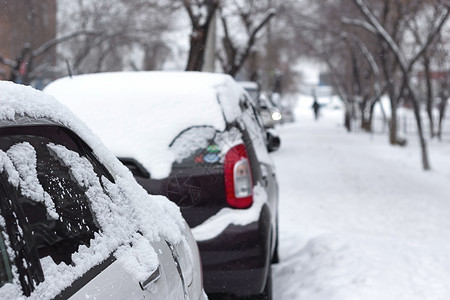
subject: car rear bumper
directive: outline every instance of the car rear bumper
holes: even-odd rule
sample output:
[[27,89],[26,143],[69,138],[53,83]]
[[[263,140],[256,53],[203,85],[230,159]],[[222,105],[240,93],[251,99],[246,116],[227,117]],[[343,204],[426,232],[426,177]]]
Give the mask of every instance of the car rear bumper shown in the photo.
[[270,213],[268,208],[265,204],[261,211],[260,217],[258,221],[243,226],[231,224],[219,235],[214,238],[203,241],[198,241],[202,261],[204,278],[204,288],[207,293],[217,293],[232,294],[240,296],[258,294],[262,292],[266,283],[267,273],[270,267],[271,247],[271,224]]

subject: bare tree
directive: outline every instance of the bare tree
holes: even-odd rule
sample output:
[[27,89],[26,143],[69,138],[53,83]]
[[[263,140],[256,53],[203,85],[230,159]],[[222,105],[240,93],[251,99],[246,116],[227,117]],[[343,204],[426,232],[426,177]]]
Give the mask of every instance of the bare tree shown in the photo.
[[[449,9],[445,6],[440,7],[438,16],[434,21],[426,35],[423,43],[414,45],[413,54],[408,57],[405,54],[405,49],[401,47],[395,38],[394,32],[389,32],[387,27],[383,25],[375,15],[367,3],[363,0],[353,0],[354,4],[360,9],[366,20],[359,23],[370,32],[378,35],[385,42],[388,49],[394,56],[401,72],[402,79],[400,95],[411,101],[416,119],[419,140],[421,145],[422,163],[424,170],[429,170],[430,166],[426,144],[426,141],[423,134],[423,129],[420,111],[420,103],[415,91],[411,85],[412,73],[413,68],[416,63],[433,43],[433,41],[439,33],[447,20],[450,13]],[[400,18],[404,18],[403,21],[406,22],[418,14],[412,15],[408,13],[415,10],[421,3],[413,0],[414,3],[409,3],[406,5],[411,5],[407,10],[403,10],[407,13],[397,16]],[[423,3],[427,8],[431,3]],[[407,48],[408,52],[412,50]],[[400,5],[398,1],[396,5]],[[440,3],[432,3],[438,5]]]
[[192,30],[190,37],[190,47],[188,56],[188,60],[186,68],[187,71],[201,71],[203,66],[206,43],[208,34],[212,20],[220,4],[220,0],[180,0],[185,8],[191,22]]
[[[244,65],[244,64],[251,53],[257,40],[258,34],[268,23],[275,14],[275,9],[266,5],[257,6],[263,2],[247,1],[240,3],[234,1],[232,7],[222,7],[220,10],[220,17],[223,29],[222,48],[217,54],[219,60],[225,73],[227,73],[234,77]],[[233,24],[231,29],[229,24]],[[239,39],[234,37],[239,36]]]
[[126,69],[138,70],[159,69],[170,56],[170,48],[164,38],[165,33],[171,30],[172,14],[178,7],[169,1],[163,0],[137,0],[133,1],[119,0],[114,1],[102,0],[95,1],[79,0],[75,1],[69,0],[61,0],[62,4],[67,6],[66,10],[62,8],[60,14],[61,23],[58,32],[66,32],[76,30],[95,31],[99,34],[80,36],[58,48],[61,62],[68,60],[74,74],[107,71],[118,71]]
[[437,103],[438,113],[438,117],[436,135],[439,140],[442,140],[442,135],[443,125],[445,117],[448,104],[448,100],[450,96],[450,74],[448,70],[450,61],[449,62],[450,53],[448,47],[448,37],[446,32],[440,37],[441,39],[437,44],[435,51],[435,55],[432,59],[435,61],[435,65],[440,66],[440,77],[438,81],[438,86],[436,94],[438,96],[439,102]]
[[352,130],[351,120],[358,116],[362,119],[360,123],[363,130],[371,131],[374,107],[386,88],[377,59],[377,49],[376,38],[366,34],[363,30],[341,22],[342,14],[348,18],[355,18],[360,15],[356,9],[345,1],[322,1],[320,2],[311,2],[310,6],[315,10],[302,15],[299,19],[296,32],[301,33],[296,36],[303,46],[302,51],[326,63],[331,77],[334,89],[345,103],[346,111],[345,123],[348,130]]
[[20,78],[21,83],[29,85],[36,77],[46,73],[50,73],[54,69],[51,65],[46,63],[45,60],[35,64],[36,59],[43,56],[54,49],[59,44],[71,40],[78,36],[96,35],[99,33],[86,31],[82,30],[64,35],[50,40],[44,43],[35,49],[32,49],[31,44],[27,43],[24,44],[21,52],[14,60],[12,59],[6,58],[0,55],[0,64],[5,65],[11,69],[9,80],[15,82]]

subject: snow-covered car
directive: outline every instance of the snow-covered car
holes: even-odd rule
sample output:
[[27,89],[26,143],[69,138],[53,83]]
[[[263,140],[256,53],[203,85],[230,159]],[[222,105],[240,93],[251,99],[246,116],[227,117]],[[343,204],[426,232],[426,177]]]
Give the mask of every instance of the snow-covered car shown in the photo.
[[260,87],[258,83],[257,82],[249,81],[238,81],[238,84],[245,89],[245,90],[249,95],[252,101],[256,104],[258,98],[260,93]]
[[280,111],[272,101],[263,93],[261,93],[258,98],[257,100],[257,104],[258,110],[259,110],[262,117],[263,123],[266,128],[274,128],[276,124],[278,124],[282,122],[282,115]]
[[265,130],[247,93],[229,75],[192,72],[127,72],[83,75],[60,79],[50,84],[45,90],[69,106],[99,134],[107,145],[133,172],[136,178],[149,192],[164,195],[181,207],[181,211],[191,228],[199,247],[203,265],[205,290],[209,295],[220,294],[231,294],[235,297],[255,295],[260,299],[271,299],[271,261],[277,261],[278,230],[277,223],[278,187],[275,169],[265,144]]
[[282,123],[282,114],[280,110],[266,95],[265,93],[261,92],[259,86],[256,82],[246,81],[239,81],[239,85],[245,89],[250,96],[261,116],[265,128],[274,128],[276,124]]
[[99,140],[90,130],[65,107],[52,97],[34,89],[9,82],[0,81],[0,299],[203,299],[207,299],[202,287],[200,256],[194,239],[177,206],[162,196],[151,196],[137,183],[131,173]]

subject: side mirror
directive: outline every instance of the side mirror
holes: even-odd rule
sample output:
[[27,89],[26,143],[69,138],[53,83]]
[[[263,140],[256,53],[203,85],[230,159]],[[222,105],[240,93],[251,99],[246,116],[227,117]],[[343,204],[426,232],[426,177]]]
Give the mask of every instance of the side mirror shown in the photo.
[[259,103],[258,106],[258,108],[263,110],[267,110],[270,108],[264,103]]
[[244,111],[248,109],[249,107],[249,106],[248,102],[246,98],[241,98],[239,102],[239,105],[241,109],[241,111]]
[[269,152],[277,151],[280,146],[281,142],[279,136],[269,130],[265,133],[267,133],[267,142],[268,140],[267,148]]

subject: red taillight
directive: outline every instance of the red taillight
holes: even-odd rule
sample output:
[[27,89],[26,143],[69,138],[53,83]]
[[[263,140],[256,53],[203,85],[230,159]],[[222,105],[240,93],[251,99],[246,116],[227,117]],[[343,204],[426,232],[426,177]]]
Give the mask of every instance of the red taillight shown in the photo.
[[253,202],[253,185],[250,165],[246,148],[243,144],[239,144],[228,151],[225,157],[224,170],[226,198],[229,205],[235,208],[247,208],[251,206]]

